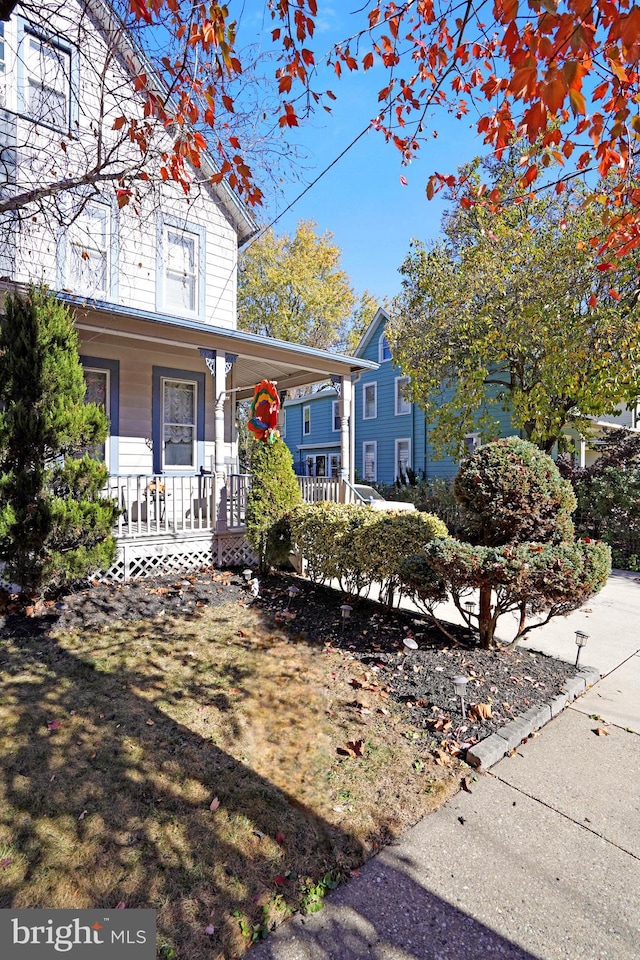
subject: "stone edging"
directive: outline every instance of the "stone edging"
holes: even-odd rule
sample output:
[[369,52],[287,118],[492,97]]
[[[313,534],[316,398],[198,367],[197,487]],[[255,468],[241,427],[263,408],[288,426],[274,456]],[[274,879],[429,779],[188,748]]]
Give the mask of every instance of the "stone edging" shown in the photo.
[[541,728],[579,696],[601,679],[601,675],[599,669],[589,666],[581,666],[577,676],[564,683],[561,693],[539,707],[533,707],[500,729],[500,733],[494,733],[475,744],[467,750],[465,759],[469,765],[486,770],[498,762],[512,750],[516,748],[535,731]]

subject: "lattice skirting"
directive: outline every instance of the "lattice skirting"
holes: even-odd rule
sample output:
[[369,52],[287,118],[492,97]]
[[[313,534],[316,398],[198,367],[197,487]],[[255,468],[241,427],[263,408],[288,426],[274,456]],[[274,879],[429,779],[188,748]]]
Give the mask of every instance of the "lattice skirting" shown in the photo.
[[214,564],[221,567],[245,566],[255,562],[255,556],[243,533],[220,536],[212,536],[183,539],[166,539],[157,536],[153,538],[120,542],[115,561],[107,571],[101,571],[92,578],[99,582],[122,582],[132,579],[189,572]]

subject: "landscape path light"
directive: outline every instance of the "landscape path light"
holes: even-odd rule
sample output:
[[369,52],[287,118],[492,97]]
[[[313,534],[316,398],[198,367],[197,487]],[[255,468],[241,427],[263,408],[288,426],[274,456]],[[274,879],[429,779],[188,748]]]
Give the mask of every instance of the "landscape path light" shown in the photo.
[[342,619],[342,629],[344,633],[345,622],[349,618],[352,611],[352,606],[348,604],[344,604],[340,607]]
[[243,570],[243,575],[246,582],[249,583],[253,577],[253,571],[249,568]]
[[576,657],[575,666],[578,666],[578,664],[582,648],[586,645],[589,635],[581,630],[577,630],[575,634],[575,642],[578,648]]
[[287,604],[287,609],[288,611],[291,601],[300,593],[299,588],[295,585],[291,585],[288,589],[288,596],[289,598]]
[[466,719],[465,703],[464,699],[468,678],[461,675],[457,675],[452,678],[452,682],[454,686],[455,692],[460,698],[462,716],[463,720]]
[[475,610],[475,603],[472,601],[467,601],[464,603],[469,619],[474,612]]

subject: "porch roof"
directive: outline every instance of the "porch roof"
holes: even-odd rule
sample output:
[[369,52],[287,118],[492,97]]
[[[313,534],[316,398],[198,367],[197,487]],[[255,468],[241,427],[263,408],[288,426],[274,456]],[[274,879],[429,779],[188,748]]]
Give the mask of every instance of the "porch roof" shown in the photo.
[[333,375],[346,377],[371,369],[378,369],[378,363],[249,333],[220,327],[197,320],[177,318],[154,312],[104,302],[78,298],[61,292],[59,298],[75,308],[78,328],[106,336],[130,338],[185,349],[208,349],[221,351],[238,357],[233,369],[234,391],[239,399],[251,396],[255,385],[262,379],[268,379],[276,382],[280,391],[320,381]]

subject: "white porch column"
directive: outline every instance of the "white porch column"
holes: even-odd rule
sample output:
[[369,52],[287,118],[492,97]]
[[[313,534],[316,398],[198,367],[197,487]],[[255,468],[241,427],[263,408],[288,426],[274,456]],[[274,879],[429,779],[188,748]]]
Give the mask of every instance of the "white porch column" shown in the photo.
[[[332,378],[332,382],[339,394],[340,436],[341,465],[340,476],[342,481],[351,481],[352,474],[351,457],[352,404],[352,385],[350,376],[338,378]],[[351,498],[343,484],[341,493],[343,494],[345,502],[349,502]]]
[[215,445],[213,475],[213,494],[212,515],[215,520],[217,529],[226,529],[227,525],[226,470],[224,456],[225,428],[225,404],[227,399],[226,386],[226,377],[237,357],[220,351],[200,349],[200,353],[204,358],[208,369],[213,378],[214,390],[214,441]]

